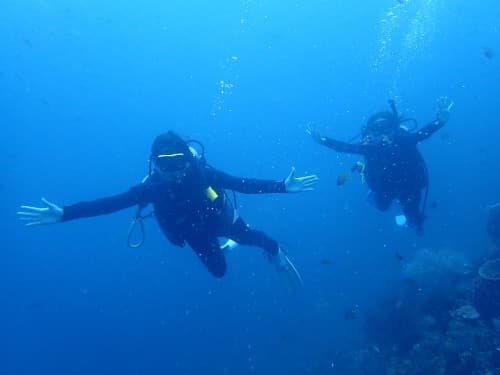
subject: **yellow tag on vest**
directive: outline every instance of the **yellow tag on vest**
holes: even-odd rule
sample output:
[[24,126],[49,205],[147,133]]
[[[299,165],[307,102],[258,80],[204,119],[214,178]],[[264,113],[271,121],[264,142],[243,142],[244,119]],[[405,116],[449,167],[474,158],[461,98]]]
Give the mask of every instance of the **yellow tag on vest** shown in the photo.
[[216,192],[213,188],[209,186],[206,190],[206,194],[209,199],[213,202],[214,201],[218,198],[218,194]]

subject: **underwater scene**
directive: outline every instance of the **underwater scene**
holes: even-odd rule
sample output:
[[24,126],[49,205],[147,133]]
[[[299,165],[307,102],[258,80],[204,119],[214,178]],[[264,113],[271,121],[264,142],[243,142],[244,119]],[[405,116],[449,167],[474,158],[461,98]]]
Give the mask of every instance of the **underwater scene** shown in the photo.
[[0,109],[3,119],[0,155],[0,220],[3,230],[0,267],[0,375],[268,374],[313,375],[500,375],[500,115],[500,5],[497,0],[383,0],[359,2],[316,0],[159,1],[33,0],[2,0],[0,6]]

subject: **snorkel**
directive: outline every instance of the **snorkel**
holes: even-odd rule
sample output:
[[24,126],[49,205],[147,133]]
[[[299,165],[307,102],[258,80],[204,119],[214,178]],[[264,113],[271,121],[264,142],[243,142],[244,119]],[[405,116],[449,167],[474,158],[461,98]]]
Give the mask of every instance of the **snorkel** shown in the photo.
[[397,110],[396,104],[394,99],[389,99],[388,102],[389,104],[394,117],[397,119],[399,119],[399,114]]
[[[396,130],[401,127],[410,132],[417,130],[418,126],[418,123],[416,119],[412,118],[406,118],[400,117],[394,99],[389,99],[388,102],[390,106],[392,112],[394,116],[397,120],[397,126]],[[411,127],[404,126],[404,128],[402,125],[409,122],[413,123]]]

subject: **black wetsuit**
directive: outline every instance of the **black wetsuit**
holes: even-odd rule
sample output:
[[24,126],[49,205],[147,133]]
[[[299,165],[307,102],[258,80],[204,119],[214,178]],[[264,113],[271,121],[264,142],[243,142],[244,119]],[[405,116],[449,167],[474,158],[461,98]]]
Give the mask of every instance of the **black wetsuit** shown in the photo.
[[443,122],[435,121],[414,133],[410,132],[402,128],[398,128],[395,133],[385,142],[352,144],[323,137],[322,144],[339,152],[363,155],[365,159],[365,167],[364,174],[368,186],[375,195],[376,206],[381,210],[388,209],[393,199],[398,199],[409,224],[416,226],[421,231],[425,216],[420,209],[421,195],[422,189],[428,185],[428,178],[426,165],[417,147],[418,143],[428,138],[443,126]]
[[[183,246],[187,242],[214,276],[222,278],[226,269],[226,262],[217,237],[227,237],[243,245],[250,245],[264,248],[270,255],[277,255],[279,248],[278,243],[261,231],[253,230],[239,217],[235,218],[233,205],[226,195],[224,189],[253,194],[266,193],[286,193],[284,181],[274,181],[237,178],[217,170],[205,164],[201,165],[195,164],[182,179],[182,182],[170,182],[161,178],[159,174],[154,173],[145,182],[135,186],[124,193],[92,201],[79,203],[64,207],[63,221],[106,214],[136,205],[144,206],[150,203],[154,205],[154,214],[164,234],[174,245]],[[207,192],[208,188],[212,189],[212,195]]]

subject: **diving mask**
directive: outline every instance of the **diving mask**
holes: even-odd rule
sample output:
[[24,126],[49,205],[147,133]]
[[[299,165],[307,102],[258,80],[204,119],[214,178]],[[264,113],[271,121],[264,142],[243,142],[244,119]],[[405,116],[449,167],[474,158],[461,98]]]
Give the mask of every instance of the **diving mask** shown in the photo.
[[176,172],[184,170],[188,168],[189,164],[189,157],[181,152],[177,152],[179,153],[163,154],[157,155],[154,160],[155,162],[155,167],[163,172]]

